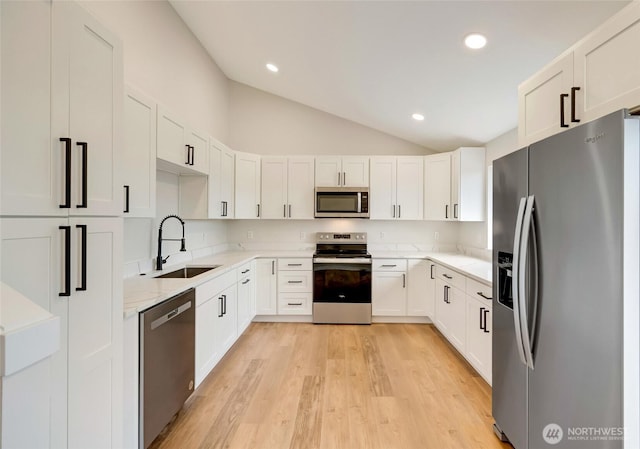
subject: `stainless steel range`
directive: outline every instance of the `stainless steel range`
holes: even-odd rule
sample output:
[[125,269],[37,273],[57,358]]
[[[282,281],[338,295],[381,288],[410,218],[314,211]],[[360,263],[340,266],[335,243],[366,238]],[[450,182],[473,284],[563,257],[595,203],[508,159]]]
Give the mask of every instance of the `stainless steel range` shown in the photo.
[[371,324],[371,281],[372,271],[371,256],[367,251],[367,233],[327,233],[321,232],[316,235],[316,251],[313,257],[313,272],[314,276],[313,291],[313,323],[352,324]]

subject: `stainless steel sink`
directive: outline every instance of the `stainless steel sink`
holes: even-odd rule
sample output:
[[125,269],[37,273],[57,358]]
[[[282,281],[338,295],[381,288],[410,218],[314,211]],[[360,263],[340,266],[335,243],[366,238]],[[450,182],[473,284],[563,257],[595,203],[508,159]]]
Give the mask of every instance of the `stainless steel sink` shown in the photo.
[[214,266],[198,267],[186,267],[163,274],[155,277],[158,278],[191,278],[201,274],[212,270],[217,268],[222,265],[212,265]]

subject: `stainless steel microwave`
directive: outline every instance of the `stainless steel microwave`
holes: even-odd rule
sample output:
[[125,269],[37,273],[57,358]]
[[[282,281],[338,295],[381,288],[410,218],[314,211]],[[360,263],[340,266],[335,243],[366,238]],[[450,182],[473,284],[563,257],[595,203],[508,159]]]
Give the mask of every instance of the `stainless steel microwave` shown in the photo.
[[315,217],[320,218],[369,218],[369,192],[368,188],[358,187],[317,187],[315,190]]

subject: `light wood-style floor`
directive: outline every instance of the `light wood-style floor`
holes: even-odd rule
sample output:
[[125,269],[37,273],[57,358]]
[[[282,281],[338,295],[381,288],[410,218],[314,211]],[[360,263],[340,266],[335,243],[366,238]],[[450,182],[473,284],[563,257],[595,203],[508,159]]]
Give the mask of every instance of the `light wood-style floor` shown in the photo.
[[253,323],[187,402],[183,409],[151,446],[155,449],[207,449],[211,448],[252,449],[366,449],[448,449],[512,448],[499,442],[492,433],[491,388],[445,340],[431,324],[374,324],[370,326],[340,325],[317,325],[302,323]]

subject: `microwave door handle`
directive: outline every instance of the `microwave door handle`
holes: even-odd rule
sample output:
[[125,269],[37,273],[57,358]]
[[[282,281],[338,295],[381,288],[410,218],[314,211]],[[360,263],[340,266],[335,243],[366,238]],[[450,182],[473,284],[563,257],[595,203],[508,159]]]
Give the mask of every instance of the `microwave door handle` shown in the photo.
[[357,208],[356,212],[360,213],[362,211],[361,202],[361,192],[358,192],[357,195]]

